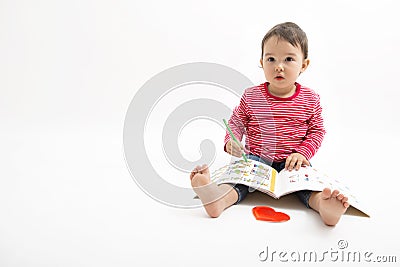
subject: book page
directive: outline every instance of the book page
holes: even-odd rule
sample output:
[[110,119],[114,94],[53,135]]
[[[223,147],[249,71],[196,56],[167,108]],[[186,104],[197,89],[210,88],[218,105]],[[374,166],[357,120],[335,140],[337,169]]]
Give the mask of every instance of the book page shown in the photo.
[[307,166],[305,167],[301,167],[299,171],[292,171],[282,170],[279,174],[279,185],[283,191],[276,192],[280,194],[279,196],[300,190],[304,190],[321,191],[325,188],[329,188],[332,190],[339,190],[339,192],[348,197],[349,204],[358,209],[365,212],[364,208],[353,192],[339,178],[335,178],[331,177],[320,171],[312,167]]
[[216,184],[227,183],[231,183],[235,184],[238,183],[243,184],[264,192],[268,191],[274,193],[275,189],[275,185],[276,171],[269,166],[253,160],[249,160],[246,162],[243,160],[238,160],[233,162],[218,169],[211,174],[211,181],[218,183]]
[[298,171],[294,170],[290,171],[286,170],[282,170],[279,174],[280,186],[281,189],[279,193],[281,195],[301,190],[321,191],[328,186],[328,181],[329,177],[320,173],[316,169],[306,166],[308,167],[301,167]]

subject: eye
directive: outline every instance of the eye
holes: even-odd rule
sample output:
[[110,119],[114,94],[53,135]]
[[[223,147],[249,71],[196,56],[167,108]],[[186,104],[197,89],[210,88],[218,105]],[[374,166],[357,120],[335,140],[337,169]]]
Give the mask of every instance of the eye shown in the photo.
[[269,57],[265,60],[268,62],[274,62],[275,60],[273,57]]
[[284,60],[289,62],[294,61],[294,58],[292,57],[288,57]]

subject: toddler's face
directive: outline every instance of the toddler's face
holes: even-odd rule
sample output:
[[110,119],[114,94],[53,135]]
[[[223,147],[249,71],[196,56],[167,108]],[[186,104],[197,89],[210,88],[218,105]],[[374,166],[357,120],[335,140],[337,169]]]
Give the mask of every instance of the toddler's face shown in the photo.
[[280,40],[276,37],[273,37],[264,43],[264,55],[260,62],[263,68],[266,79],[270,82],[269,89],[279,95],[284,95],[291,92],[298,77],[301,72],[305,71],[309,63],[309,59],[305,59],[300,47],[293,46],[288,42],[284,40]]

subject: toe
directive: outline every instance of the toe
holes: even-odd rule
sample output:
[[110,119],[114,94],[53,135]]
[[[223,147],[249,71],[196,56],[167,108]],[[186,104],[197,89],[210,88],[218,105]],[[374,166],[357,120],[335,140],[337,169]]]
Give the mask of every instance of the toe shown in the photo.
[[339,191],[337,190],[335,190],[333,191],[331,196],[334,198],[335,198],[339,195]]
[[322,199],[327,199],[331,197],[331,190],[328,188],[324,188],[322,192],[321,193]]

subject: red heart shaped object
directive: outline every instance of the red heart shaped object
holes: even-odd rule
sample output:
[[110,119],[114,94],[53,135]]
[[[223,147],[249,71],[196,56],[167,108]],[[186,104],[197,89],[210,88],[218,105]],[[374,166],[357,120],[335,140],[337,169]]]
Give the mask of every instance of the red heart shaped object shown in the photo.
[[281,212],[276,212],[273,208],[266,206],[257,206],[252,209],[253,214],[257,220],[267,221],[274,222],[281,222],[290,220],[290,216],[286,214]]

